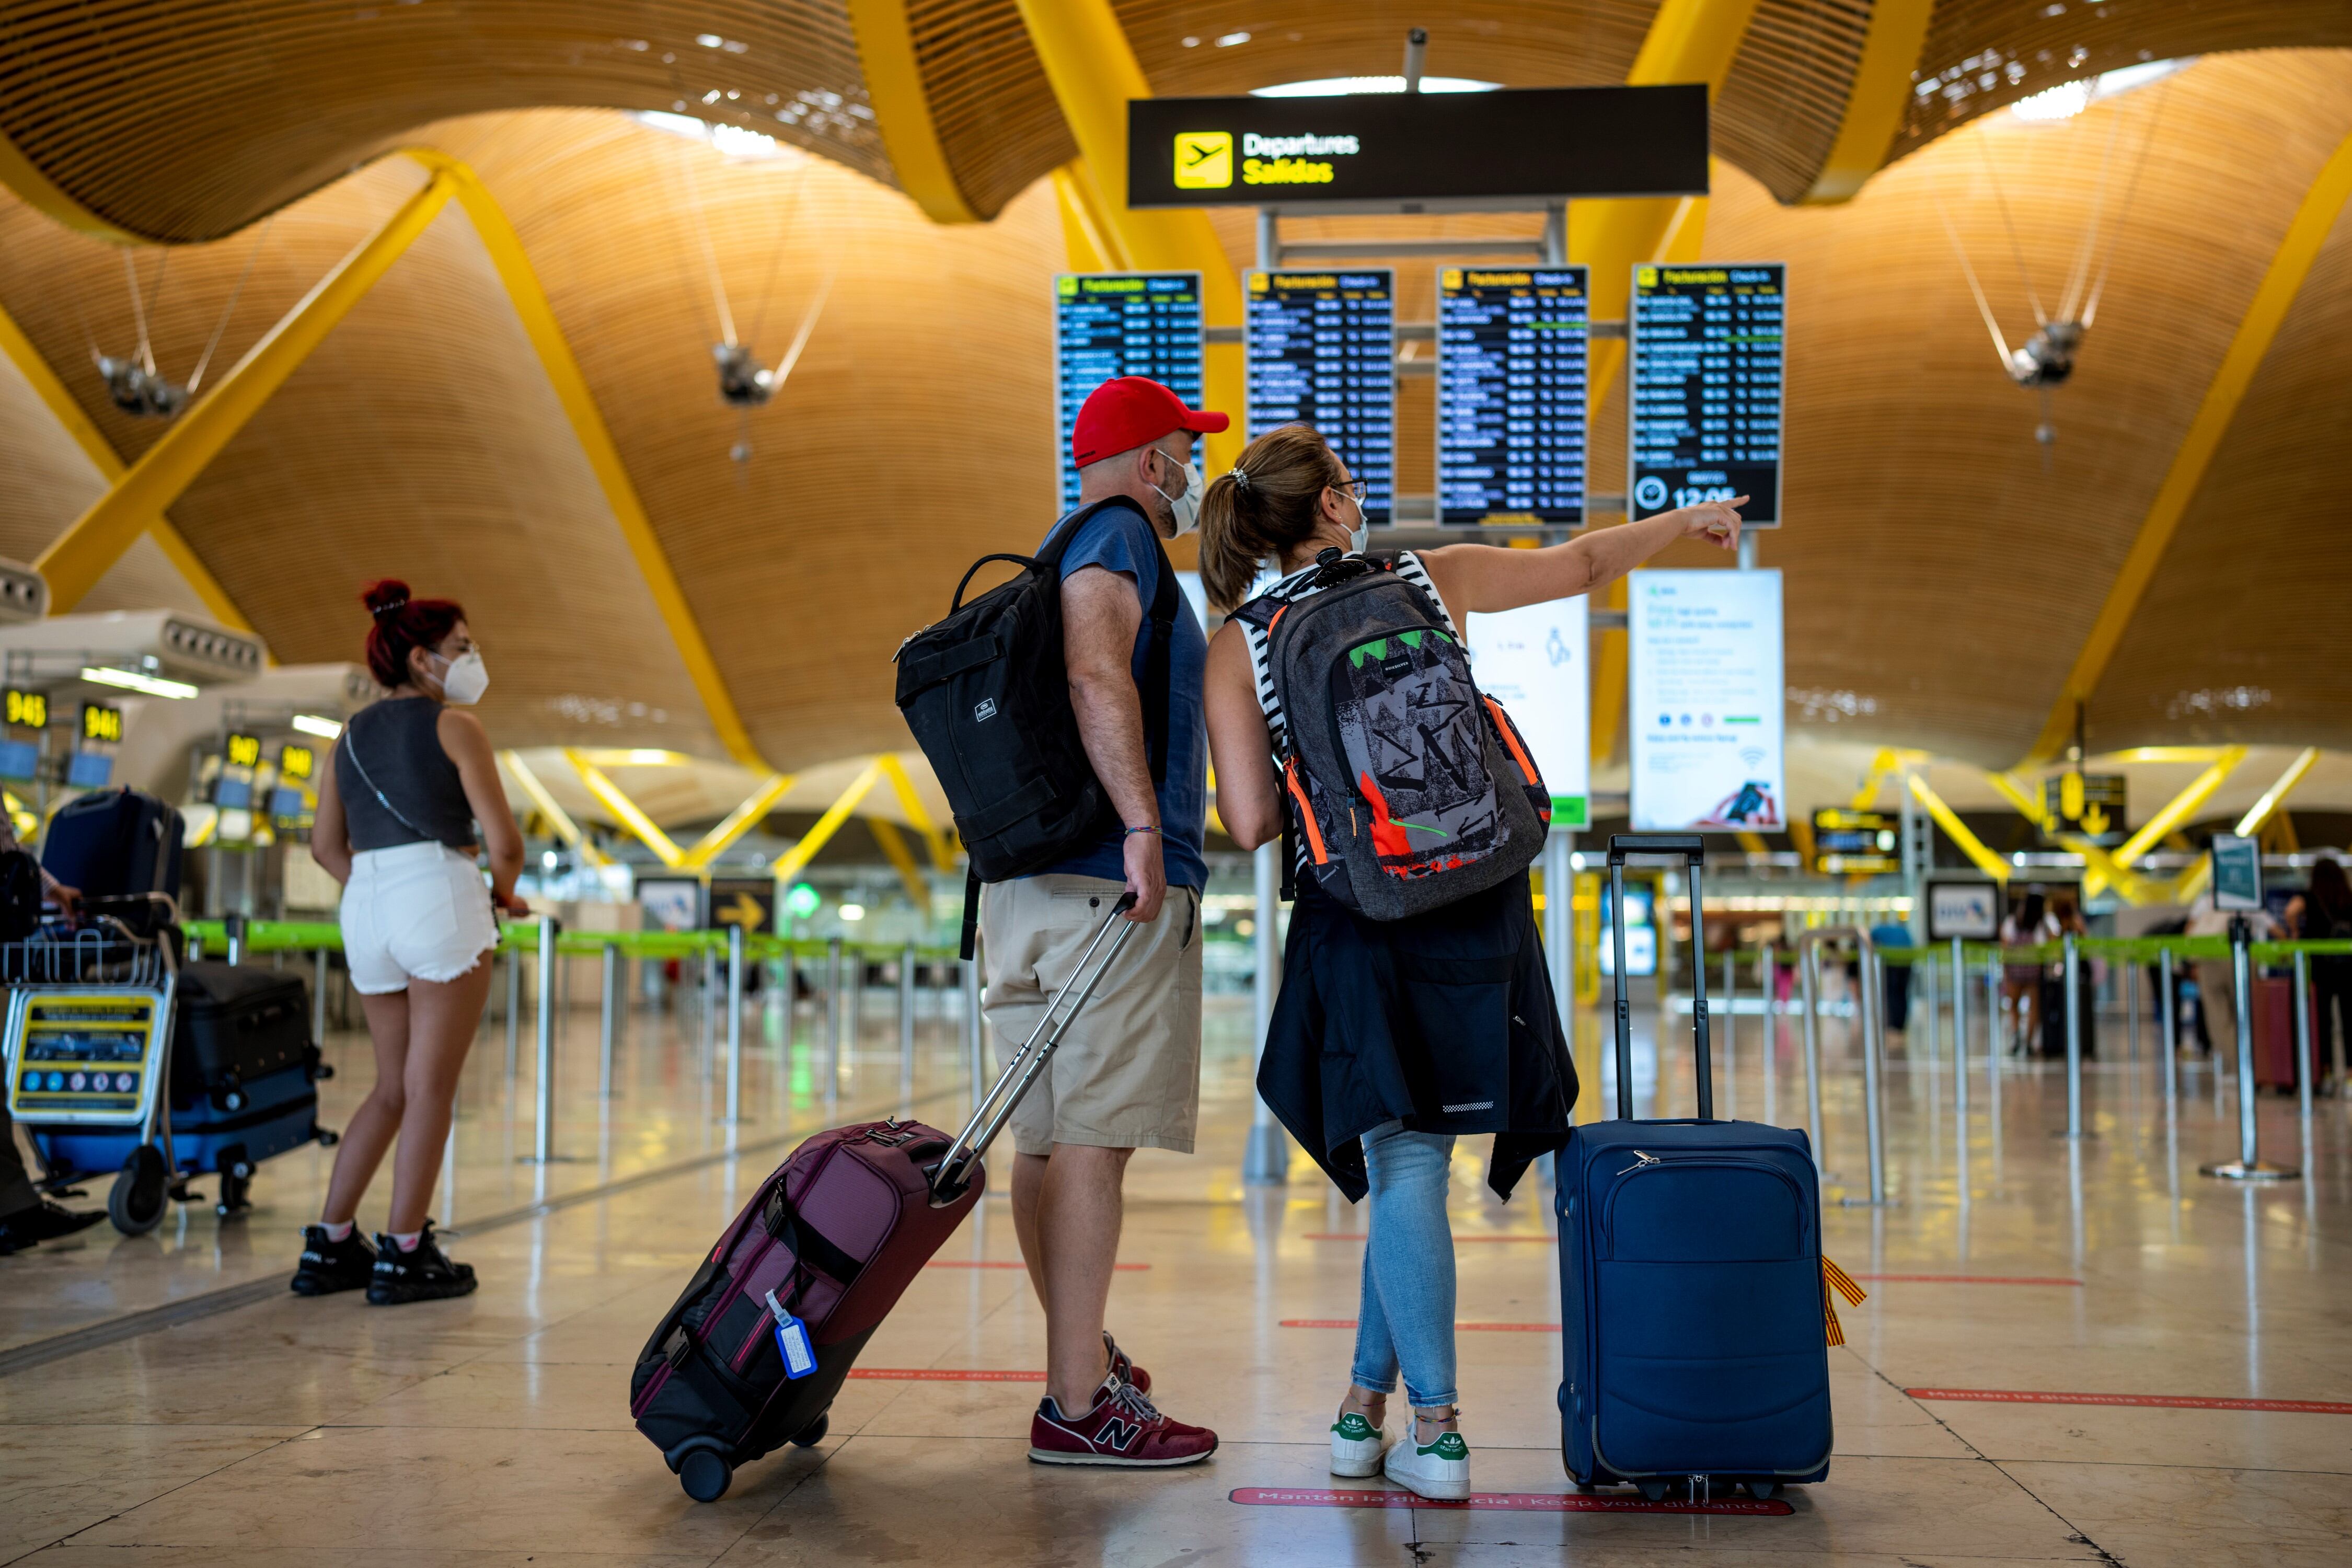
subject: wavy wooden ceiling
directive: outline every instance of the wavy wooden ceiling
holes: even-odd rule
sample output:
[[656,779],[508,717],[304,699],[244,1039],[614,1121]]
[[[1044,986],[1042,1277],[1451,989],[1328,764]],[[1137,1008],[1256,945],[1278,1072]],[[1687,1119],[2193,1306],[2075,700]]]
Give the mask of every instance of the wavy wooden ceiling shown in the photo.
[[[326,7],[312,0],[0,0],[0,131],[71,195],[127,230],[175,243],[224,236],[382,153],[420,124],[455,115],[541,105],[675,110],[755,127],[892,184],[843,0],[441,0]],[[1522,86],[1622,81],[1656,7],[1648,0],[1114,0],[1155,91],[1231,92],[1305,77],[1394,73],[1408,26],[1429,28],[1431,70]],[[1919,63],[1936,89],[1913,99],[1892,152],[1897,157],[1990,109],[2085,70],[2232,47],[2352,45],[2352,8],[2340,0],[2165,0],[2059,5],[2042,0],[1941,0]],[[910,31],[951,174],[983,218],[1075,152],[1012,0],[907,0]],[[1807,191],[1833,143],[1868,23],[1871,0],[1759,0],[1747,40],[1717,103],[1717,151],[1787,202]]]

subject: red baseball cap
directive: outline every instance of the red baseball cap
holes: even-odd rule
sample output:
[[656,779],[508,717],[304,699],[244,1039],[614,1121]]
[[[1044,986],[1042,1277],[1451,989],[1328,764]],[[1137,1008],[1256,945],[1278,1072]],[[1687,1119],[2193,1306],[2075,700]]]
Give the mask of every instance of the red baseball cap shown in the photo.
[[1090,394],[1080,409],[1071,434],[1074,463],[1081,468],[1104,458],[1141,447],[1178,429],[1202,434],[1224,432],[1231,424],[1227,414],[1192,410],[1170,388],[1148,378],[1130,376],[1108,380]]

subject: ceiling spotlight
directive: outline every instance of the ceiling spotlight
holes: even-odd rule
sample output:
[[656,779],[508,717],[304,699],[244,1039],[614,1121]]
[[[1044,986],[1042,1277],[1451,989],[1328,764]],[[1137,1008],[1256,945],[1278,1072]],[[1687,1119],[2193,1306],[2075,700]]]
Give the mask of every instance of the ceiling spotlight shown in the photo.
[[192,699],[198,695],[199,687],[139,672],[106,667],[84,667],[80,672],[80,679],[92,683],[119,688],[153,696],[178,700]]
[[2083,322],[2072,321],[2051,321],[2044,323],[2024,344],[2010,352],[2007,362],[2010,373],[2020,386],[2027,388],[2053,387],[2062,384],[2070,377],[2074,364],[2074,355],[2085,328]]
[[134,416],[173,418],[187,405],[190,395],[186,388],[171,383],[158,373],[152,372],[134,357],[97,356],[97,366],[116,407]]
[[339,721],[320,716],[297,712],[290,721],[291,727],[298,731],[331,741],[339,738],[342,726]]
[[727,405],[739,407],[760,406],[770,400],[775,386],[773,372],[758,362],[747,344],[723,342],[713,345],[712,353],[718,367],[720,396]]

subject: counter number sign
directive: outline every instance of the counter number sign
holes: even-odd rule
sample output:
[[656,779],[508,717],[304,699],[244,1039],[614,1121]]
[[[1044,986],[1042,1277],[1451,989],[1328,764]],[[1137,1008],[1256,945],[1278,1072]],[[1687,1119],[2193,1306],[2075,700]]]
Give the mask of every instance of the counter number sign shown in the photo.
[[291,781],[307,781],[315,774],[315,754],[309,747],[289,744],[281,748],[278,766],[281,778]]
[[229,766],[247,768],[257,766],[261,759],[261,742],[257,736],[240,732],[231,731],[226,736],[225,759]]
[[120,744],[124,734],[124,715],[120,708],[102,703],[88,702],[81,707],[80,737],[83,742],[90,744]]
[[48,726],[48,700],[44,692],[8,688],[5,691],[5,718],[7,726],[41,730]]

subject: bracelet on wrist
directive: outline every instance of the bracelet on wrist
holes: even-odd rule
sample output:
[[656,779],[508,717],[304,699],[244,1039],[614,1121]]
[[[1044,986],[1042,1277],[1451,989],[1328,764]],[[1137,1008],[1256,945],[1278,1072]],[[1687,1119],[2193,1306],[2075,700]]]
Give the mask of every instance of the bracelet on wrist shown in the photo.
[[1123,836],[1132,836],[1138,834],[1149,834],[1164,837],[1160,827],[1152,825],[1123,827]]

